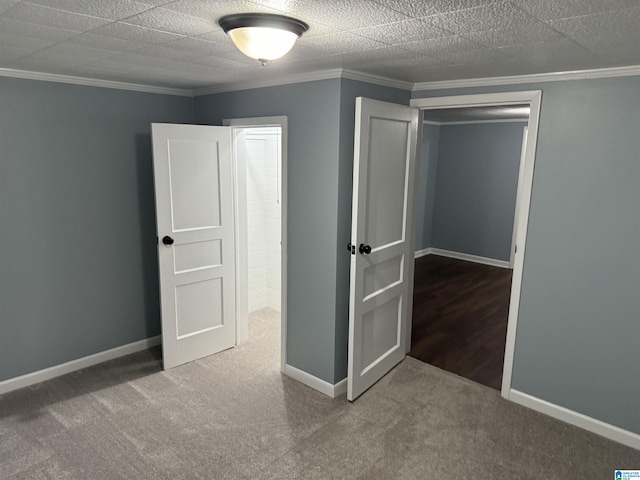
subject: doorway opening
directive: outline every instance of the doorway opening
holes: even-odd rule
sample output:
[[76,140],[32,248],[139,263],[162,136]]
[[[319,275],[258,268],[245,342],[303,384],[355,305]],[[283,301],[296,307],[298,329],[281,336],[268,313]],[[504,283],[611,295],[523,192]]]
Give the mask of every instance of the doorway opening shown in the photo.
[[509,397],[516,323],[518,311],[539,112],[540,92],[515,92],[503,94],[489,94],[414,100],[411,105],[423,108],[425,121],[420,166],[418,192],[416,210],[416,251],[414,297],[409,355],[487,386],[501,390],[504,397]]
[[236,291],[238,319],[237,326],[237,343],[246,342],[254,331],[261,335],[271,329],[280,327],[281,348],[280,359],[281,371],[286,360],[286,117],[258,118],[225,120],[224,124],[232,127],[235,174],[236,210],[236,265],[237,273]]
[[416,206],[419,212],[416,242],[417,255],[415,267],[412,347],[409,355],[420,360],[498,390],[501,385],[512,274],[512,251],[518,181],[522,156],[523,133],[528,125],[529,105],[516,105],[504,107],[492,106],[429,110],[425,112],[421,156],[422,176],[431,178],[420,178]]

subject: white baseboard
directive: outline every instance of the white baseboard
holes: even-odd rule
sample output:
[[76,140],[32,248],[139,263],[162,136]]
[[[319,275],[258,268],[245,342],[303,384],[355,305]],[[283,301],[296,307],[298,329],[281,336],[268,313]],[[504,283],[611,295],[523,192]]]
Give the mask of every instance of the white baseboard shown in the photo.
[[432,253],[432,249],[430,248],[424,248],[426,249],[422,249],[415,252],[415,258],[420,258],[424,256],[429,255]]
[[334,396],[333,398],[346,395],[347,391],[347,377],[342,380],[334,385]]
[[0,382],[0,394],[2,394],[48,380],[113,359],[147,349],[160,344],[161,339],[160,335],[101,352],[51,367]]
[[509,400],[547,415],[570,424],[584,429],[630,447],[640,450],[640,435],[623,429],[593,418],[576,412],[540,399],[519,391],[511,389],[509,395]]
[[346,393],[347,385],[347,380],[346,378],[334,385],[288,364],[285,365],[284,374],[330,397],[335,398]]
[[461,260],[503,268],[511,268],[509,262],[501,260],[478,256],[474,255],[451,251],[431,247],[421,250],[415,252],[415,259],[427,255],[436,255]]

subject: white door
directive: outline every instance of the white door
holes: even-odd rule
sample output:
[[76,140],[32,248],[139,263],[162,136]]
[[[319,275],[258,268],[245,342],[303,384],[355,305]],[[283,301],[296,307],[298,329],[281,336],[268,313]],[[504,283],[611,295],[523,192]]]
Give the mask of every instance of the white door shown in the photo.
[[356,104],[356,116],[352,213],[349,347],[347,398],[352,401],[364,392],[405,357],[406,334],[412,302],[414,249],[413,228],[412,224],[414,176],[420,114],[418,109],[358,97]]
[[511,251],[510,254],[509,268],[513,269],[515,264],[515,256],[517,248],[516,244],[517,238],[517,230],[519,222],[519,216],[520,206],[522,202],[522,184],[524,175],[524,171],[526,148],[528,133],[528,126],[525,126],[523,130],[523,137],[521,149],[521,153],[518,179],[516,197],[514,220],[512,235]]
[[162,323],[163,362],[165,370],[234,346],[236,342],[233,189],[231,145],[231,129],[227,127],[163,124],[153,124],[152,128]]

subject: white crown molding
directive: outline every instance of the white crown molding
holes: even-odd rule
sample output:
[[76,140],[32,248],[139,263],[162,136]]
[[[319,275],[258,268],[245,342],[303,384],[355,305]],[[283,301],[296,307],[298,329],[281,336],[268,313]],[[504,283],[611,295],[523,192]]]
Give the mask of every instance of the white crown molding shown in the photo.
[[442,81],[424,82],[415,83],[413,87],[412,91],[420,91],[463,88],[508,85],[575,80],[619,77],[640,75],[640,65],[637,66],[617,67],[598,69],[558,72],[524,75],[480,78]]
[[7,77],[34,80],[45,81],[78,85],[124,90],[158,94],[192,97],[191,91],[177,88],[162,87],[130,83],[81,77],[23,70],[4,68],[0,68],[0,77]]
[[170,95],[193,97],[226,92],[237,91],[322,80],[343,78],[395,88],[411,91],[413,84],[380,76],[367,74],[350,70],[334,69],[298,74],[223,84],[193,90],[163,87],[81,77],[5,68],[0,68],[0,77],[8,77],[98,87]]
[[164,87],[65,75],[5,68],[0,68],[0,77],[9,77],[124,90],[148,93],[192,97],[220,93],[331,79],[344,78],[394,88],[416,92],[420,91],[535,83],[585,79],[608,78],[640,75],[640,65],[634,66],[525,75],[453,80],[415,83],[344,69],[333,69],[320,71],[216,85],[194,90]]
[[271,87],[306,82],[341,78],[343,73],[342,69],[332,69],[328,70],[275,77],[249,80],[241,82],[236,82],[217,85],[192,91],[193,97],[198,96],[259,88]]
[[195,90],[192,92],[193,96],[198,96],[235,91],[284,85],[298,83],[331,79],[347,79],[394,88],[411,91],[413,83],[396,80],[390,78],[342,69],[332,69],[321,71],[253,80],[242,82],[229,83]]
[[398,80],[376,75],[364,73],[351,70],[343,69],[342,72],[342,78],[374,84],[398,89],[411,91],[414,84],[410,82]]

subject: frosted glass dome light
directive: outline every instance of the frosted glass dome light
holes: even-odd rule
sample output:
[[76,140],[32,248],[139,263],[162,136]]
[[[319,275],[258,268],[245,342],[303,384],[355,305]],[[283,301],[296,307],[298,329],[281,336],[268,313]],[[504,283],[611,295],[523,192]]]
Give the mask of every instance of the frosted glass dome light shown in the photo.
[[290,51],[299,37],[309,28],[306,23],[289,17],[269,14],[251,13],[253,14],[235,14],[222,17],[218,22],[221,27],[229,36],[238,49],[247,56],[260,61],[263,65],[268,61],[280,58]]

